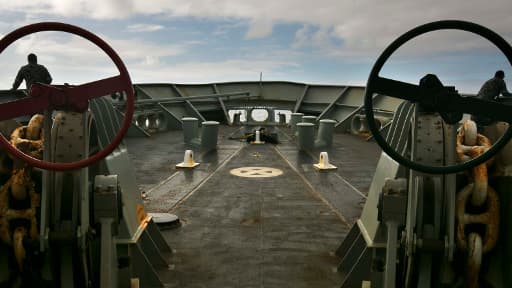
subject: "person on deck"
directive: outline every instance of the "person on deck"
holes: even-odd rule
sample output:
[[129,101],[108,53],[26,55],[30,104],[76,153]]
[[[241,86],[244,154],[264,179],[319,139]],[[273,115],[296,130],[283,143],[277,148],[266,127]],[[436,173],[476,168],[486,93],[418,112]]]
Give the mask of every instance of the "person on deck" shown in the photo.
[[[483,100],[494,101],[498,100],[499,96],[501,95],[504,97],[512,97],[512,95],[507,89],[506,84],[504,80],[505,76],[504,71],[499,70],[495,72],[494,77],[488,80],[483,84],[478,93],[476,97]],[[483,126],[489,125],[493,122],[492,119],[483,116],[472,116],[472,120],[474,120],[480,128]]]
[[484,83],[478,92],[477,97],[484,100],[490,100],[492,101],[497,100],[500,94],[506,97],[512,97],[512,94],[507,90],[505,81],[504,80],[505,75],[503,70],[499,70],[495,72],[495,76]]
[[32,53],[27,56],[28,64],[21,67],[18,72],[14,82],[12,86],[12,90],[17,90],[23,80],[25,80],[26,88],[29,91],[32,84],[37,82],[46,84],[50,84],[52,82],[52,78],[46,67],[37,63],[37,56]]

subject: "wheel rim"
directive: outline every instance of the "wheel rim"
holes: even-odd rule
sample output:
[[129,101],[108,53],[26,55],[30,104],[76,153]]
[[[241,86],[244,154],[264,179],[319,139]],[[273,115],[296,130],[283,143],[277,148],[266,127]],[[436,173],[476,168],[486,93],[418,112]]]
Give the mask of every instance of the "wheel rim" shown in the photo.
[[[434,22],[419,26],[402,35],[390,44],[379,57],[372,68],[367,82],[364,99],[365,113],[368,120],[368,126],[378,144],[386,154],[402,165],[421,172],[433,174],[446,174],[459,172],[471,168],[488,160],[507,144],[512,136],[512,127],[510,126],[498,141],[487,151],[480,156],[466,162],[447,166],[431,166],[418,163],[406,158],[394,150],[381,135],[375,123],[373,111],[373,102],[372,97],[375,90],[374,84],[375,80],[379,77],[379,73],[386,62],[389,58],[397,49],[410,40],[422,34],[439,30],[446,30],[451,29],[471,32],[480,36],[488,40],[492,43],[505,55],[512,67],[512,48],[501,36],[489,29],[474,23],[462,21],[450,20],[442,21]],[[385,95],[392,97],[392,95]]]
[[128,72],[123,62],[116,52],[104,41],[93,33],[79,27],[68,24],[55,22],[43,22],[24,26],[8,34],[0,40],[0,55],[10,44],[23,37],[37,32],[50,31],[65,32],[79,36],[92,42],[110,57],[120,73],[119,77],[125,86],[123,91],[127,94],[126,108],[123,121],[120,129],[110,144],[94,155],[90,157],[76,162],[60,163],[47,162],[29,156],[25,154],[11,145],[4,136],[0,132],[0,145],[8,151],[13,156],[35,167],[50,170],[55,170],[60,171],[77,169],[88,166],[101,160],[114,151],[123,139],[130,126],[134,110],[134,93],[132,83]]

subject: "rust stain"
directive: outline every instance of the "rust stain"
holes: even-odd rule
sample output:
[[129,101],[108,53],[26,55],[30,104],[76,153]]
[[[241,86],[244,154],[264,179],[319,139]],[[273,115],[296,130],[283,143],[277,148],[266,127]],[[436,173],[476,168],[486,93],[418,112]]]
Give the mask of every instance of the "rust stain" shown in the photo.
[[262,217],[255,217],[257,218],[243,219],[240,223],[241,225],[250,226],[250,225],[259,224],[263,222],[264,221],[260,218]]

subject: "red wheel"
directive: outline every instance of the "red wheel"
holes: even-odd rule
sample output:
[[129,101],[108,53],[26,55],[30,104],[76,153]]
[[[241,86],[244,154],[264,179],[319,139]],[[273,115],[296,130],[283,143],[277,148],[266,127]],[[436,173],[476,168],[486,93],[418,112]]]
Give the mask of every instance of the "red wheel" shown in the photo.
[[60,163],[47,162],[31,157],[12,146],[0,132],[0,145],[12,155],[17,158],[33,166],[44,169],[61,171],[81,168],[92,164],[106,157],[119,145],[131,124],[134,108],[134,93],[132,83],[126,67],[115,51],[104,41],[94,34],[79,27],[67,24],[54,22],[44,22],[24,26],[4,36],[0,41],[0,55],[10,44],[23,37],[35,33],[45,31],[57,31],[71,33],[91,41],[105,52],[115,64],[120,74],[116,76],[72,87],[57,87],[37,83],[32,85],[29,97],[18,100],[0,104],[0,121],[40,112],[44,110],[53,110],[57,108],[61,110],[86,111],[88,107],[88,100],[122,91],[126,92],[127,96],[125,116],[120,129],[112,142],[102,150],[90,157],[76,162]]

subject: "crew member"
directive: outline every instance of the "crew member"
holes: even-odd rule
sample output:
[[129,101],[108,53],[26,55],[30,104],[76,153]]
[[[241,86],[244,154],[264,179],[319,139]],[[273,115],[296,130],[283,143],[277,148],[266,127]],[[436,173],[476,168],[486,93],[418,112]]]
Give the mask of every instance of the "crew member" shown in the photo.
[[12,90],[17,90],[23,80],[25,80],[26,88],[29,91],[32,84],[37,82],[46,84],[50,84],[52,82],[52,78],[46,67],[37,63],[37,56],[32,53],[27,56],[28,64],[20,68],[18,72],[14,82],[12,86]]
[[[490,101],[496,101],[501,94],[504,97],[512,97],[512,95],[507,89],[506,84],[504,80],[505,76],[504,71],[499,70],[495,72],[495,76],[484,83],[477,94],[477,98]],[[492,123],[492,119],[486,117],[480,116],[472,116],[472,119],[476,122],[479,127],[488,125]]]
[[506,97],[512,97],[512,94],[507,90],[505,81],[504,80],[505,75],[503,70],[499,70],[495,72],[495,76],[484,83],[478,92],[477,97],[484,100],[490,100],[494,101],[498,98],[500,94]]

